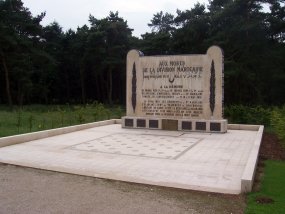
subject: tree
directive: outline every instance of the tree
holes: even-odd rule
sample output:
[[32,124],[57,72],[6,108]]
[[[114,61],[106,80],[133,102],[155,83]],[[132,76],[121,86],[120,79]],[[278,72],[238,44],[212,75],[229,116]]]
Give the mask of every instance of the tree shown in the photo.
[[[41,26],[40,22],[44,18],[45,12],[37,16],[32,16],[28,8],[23,7],[21,0],[0,0],[0,103],[7,103],[11,106],[15,103],[21,105],[27,103],[86,103],[95,100],[112,104],[114,100],[124,103],[125,95],[125,72],[126,54],[132,48],[140,49],[147,55],[156,55],[204,53],[210,45],[218,45],[225,51],[225,104],[285,104],[285,63],[284,59],[285,51],[285,13],[284,0],[211,0],[208,5],[196,3],[194,7],[183,11],[177,10],[176,16],[162,11],[155,14],[148,25],[153,32],[143,34],[141,39],[132,37],[132,31],[125,20],[119,16],[118,12],[111,12],[106,18],[98,19],[91,15],[89,19],[90,27],[84,25],[75,31],[71,30],[64,32],[59,23],[54,22],[45,27]],[[263,10],[264,3],[269,6],[269,10]]]
[[80,75],[73,75],[78,77],[80,78],[78,78],[81,91],[81,101],[85,106],[87,99],[86,90],[86,72],[87,74],[85,62],[87,48],[88,46],[87,42],[90,31],[89,27],[86,25],[81,26],[83,27],[78,27],[71,44],[70,45],[71,47],[69,55],[72,53],[72,60],[76,59],[76,63],[73,68],[77,69],[77,73]]
[[254,0],[223,0],[213,0],[209,7],[209,14],[211,18],[208,43],[220,45],[225,50],[225,99],[229,104],[234,103],[240,104],[244,103],[259,104],[263,103],[267,94],[263,94],[263,77],[267,75],[267,71],[265,68],[268,44],[267,37],[267,27],[265,23],[266,14],[262,10],[262,1]]
[[[41,36],[41,27],[40,23],[45,15],[44,13],[40,14],[39,16],[33,17],[27,8],[23,7],[23,3],[19,0],[7,0],[5,1],[0,1],[0,55],[1,59],[0,61],[4,71],[5,75],[6,91],[8,103],[11,107],[13,102],[13,94],[17,94],[18,101],[21,105],[25,96],[27,96],[31,88],[31,59],[33,54],[35,54],[35,46],[40,42]],[[11,86],[15,91],[11,91]]]
[[174,17],[173,15],[166,12],[165,14],[161,11],[158,13],[154,14],[153,19],[152,17],[151,23],[148,24],[149,27],[151,27],[153,32],[166,33],[170,33],[174,31],[175,30],[174,21]]
[[171,54],[172,52],[172,33],[176,30],[175,28],[174,17],[172,14],[166,13],[165,14],[161,11],[155,14],[154,14],[152,19],[148,26],[152,28],[152,32],[141,35],[142,37],[141,48],[144,53],[148,55],[163,54]]
[[[284,63],[284,31],[285,12],[283,0],[214,0],[209,1],[208,12],[205,5],[197,3],[192,9],[183,11],[177,10],[177,14],[175,17],[171,16],[167,19],[162,12],[155,14],[149,25],[154,32],[143,34],[141,43],[143,51],[149,54],[190,53],[204,53],[210,45],[219,45],[224,49],[225,55],[225,100],[227,104],[244,104],[285,103],[285,97],[281,91],[285,89],[281,82],[284,82],[284,72],[285,68]],[[264,3],[271,7],[269,12],[263,10]],[[173,24],[177,25],[175,29],[170,28]]]
[[282,1],[280,0],[271,0],[268,2],[270,5],[270,9],[271,13],[267,14],[267,20],[266,20],[270,25],[269,32],[269,38],[278,42],[279,43],[283,43],[284,45],[285,39],[285,11],[284,0],[283,3],[283,7],[282,5]]
[[86,45],[86,38],[84,33],[82,34],[78,32],[88,32],[89,28],[85,25],[80,28],[78,27],[76,32],[70,29],[64,33],[63,38],[61,42],[62,46],[61,61],[59,69],[60,72],[57,79],[58,90],[56,93],[59,101],[66,103],[84,103],[86,97],[84,93],[86,89],[82,89],[82,81],[83,77],[81,77],[80,67],[81,63],[80,63],[82,55],[82,51],[85,51],[85,47],[81,47]]
[[181,11],[177,10],[177,17],[175,18],[175,22],[178,28],[173,34],[173,39],[174,43],[173,45],[176,52],[185,53],[201,53],[206,49],[208,45],[206,41],[209,35],[209,23],[210,19],[208,14],[204,5],[197,3],[191,10]]
[[141,48],[143,52],[147,55],[162,55],[171,54],[172,52],[172,38],[170,34],[165,32],[156,32],[158,33],[153,32],[151,33],[147,33],[142,35],[142,41]]
[[[110,12],[109,16],[103,19],[99,20],[90,15],[90,19],[89,19],[91,26],[90,30],[93,34],[93,39],[96,38],[101,41],[96,48],[100,49],[99,53],[103,53],[101,58],[101,62],[97,61],[98,64],[101,64],[102,71],[106,72],[106,84],[108,103],[113,104],[113,98],[112,96],[113,92],[113,77],[114,73],[119,74],[125,69],[125,59],[127,52],[129,48],[129,43],[131,36],[132,29],[129,28],[126,21],[119,17],[118,12],[114,13]],[[121,79],[121,75],[116,76]],[[90,38],[89,42],[92,42],[92,39]]]

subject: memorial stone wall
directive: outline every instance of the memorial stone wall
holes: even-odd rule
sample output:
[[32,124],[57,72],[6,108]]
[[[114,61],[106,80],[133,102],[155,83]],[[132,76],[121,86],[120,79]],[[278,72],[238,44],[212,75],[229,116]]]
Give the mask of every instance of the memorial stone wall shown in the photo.
[[150,56],[144,56],[142,52],[135,50],[128,51],[127,60],[127,115],[121,119],[123,128],[141,128],[171,130],[191,131],[214,132],[227,132],[227,120],[223,119],[223,54],[222,49],[216,46],[212,46],[208,50],[206,54],[184,55]]

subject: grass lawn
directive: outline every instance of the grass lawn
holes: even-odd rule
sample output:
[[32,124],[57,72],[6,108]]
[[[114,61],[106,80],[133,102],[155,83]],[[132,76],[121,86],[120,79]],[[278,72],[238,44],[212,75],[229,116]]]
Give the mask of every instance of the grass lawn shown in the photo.
[[111,119],[116,118],[121,118],[125,114],[125,110],[119,106],[111,107],[107,107],[101,104],[95,103],[87,106],[73,105],[74,106],[68,105],[57,106],[53,105],[33,105],[25,106],[21,109],[16,109],[11,110],[6,106],[0,106],[0,137],[26,133],[68,126],[80,124],[93,122],[101,120]]
[[265,163],[264,177],[262,179],[261,184],[260,191],[251,193],[249,193],[247,199],[247,203],[246,214],[281,214],[285,213],[285,161],[279,161],[267,160]]

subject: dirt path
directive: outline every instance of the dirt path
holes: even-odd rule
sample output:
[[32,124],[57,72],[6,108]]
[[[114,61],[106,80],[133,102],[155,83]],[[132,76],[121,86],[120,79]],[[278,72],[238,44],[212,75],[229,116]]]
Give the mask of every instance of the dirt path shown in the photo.
[[225,213],[243,213],[245,206],[245,201],[244,196],[235,196],[191,191],[128,183],[67,174],[14,166],[10,165],[0,164],[0,213],[6,214],[11,213],[91,213],[110,214],[114,213],[131,214],[144,214],[161,213],[165,214],[190,213],[205,213],[209,214],[214,213],[220,214]]

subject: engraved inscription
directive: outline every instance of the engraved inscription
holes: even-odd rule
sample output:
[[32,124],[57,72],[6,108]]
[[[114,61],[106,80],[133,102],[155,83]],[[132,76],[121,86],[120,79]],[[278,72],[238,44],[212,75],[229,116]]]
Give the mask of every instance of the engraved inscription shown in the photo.
[[222,119],[223,81],[223,54],[221,49],[216,46],[212,46],[207,50],[206,54],[180,55],[152,56],[143,56],[136,50],[129,51],[127,58],[127,116],[145,118],[170,119],[185,120],[192,119],[196,120],[205,119],[217,120]]
[[141,110],[144,116],[169,117],[178,118],[197,118],[202,117],[203,111],[203,102],[202,98],[204,93],[202,76],[204,70],[203,65],[193,65],[189,62],[184,60],[179,61],[165,60],[157,61],[157,67],[154,66],[150,67],[145,67],[142,63],[143,77],[143,82],[141,90]]

